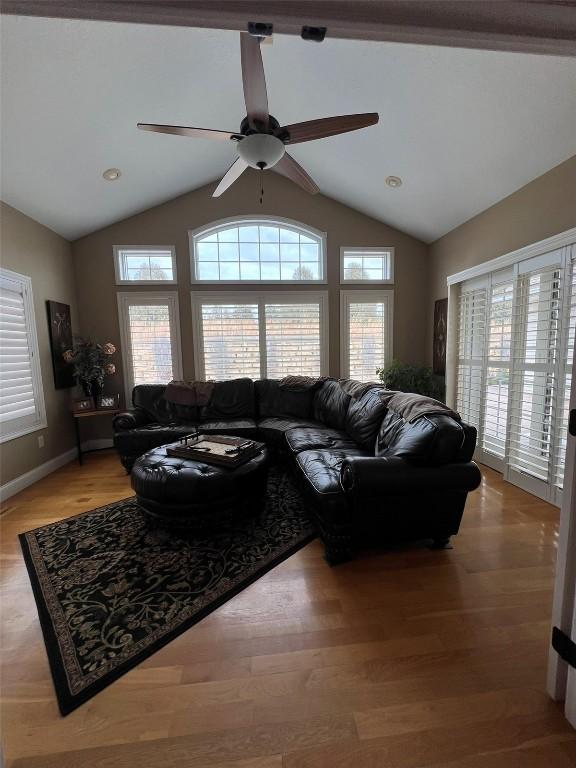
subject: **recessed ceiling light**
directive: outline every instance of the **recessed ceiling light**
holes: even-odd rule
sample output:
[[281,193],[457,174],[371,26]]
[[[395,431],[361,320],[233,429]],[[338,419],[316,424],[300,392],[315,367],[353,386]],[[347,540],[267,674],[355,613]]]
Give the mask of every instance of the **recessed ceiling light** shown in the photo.
[[400,187],[403,183],[401,178],[397,176],[392,175],[386,177],[385,182],[388,186],[395,188]]
[[121,171],[117,168],[109,168],[104,171],[102,175],[104,179],[111,181],[117,180],[121,175]]

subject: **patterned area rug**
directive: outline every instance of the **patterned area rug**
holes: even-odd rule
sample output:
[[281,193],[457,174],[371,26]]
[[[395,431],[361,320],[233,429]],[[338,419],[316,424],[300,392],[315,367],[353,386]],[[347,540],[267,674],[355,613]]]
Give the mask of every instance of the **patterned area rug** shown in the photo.
[[298,492],[289,478],[274,467],[269,474],[266,508],[257,517],[243,520],[219,532],[189,536],[157,527],[149,522],[133,497],[21,534],[20,539],[36,601],[60,710],[66,715],[163,646],[313,539],[315,535]]

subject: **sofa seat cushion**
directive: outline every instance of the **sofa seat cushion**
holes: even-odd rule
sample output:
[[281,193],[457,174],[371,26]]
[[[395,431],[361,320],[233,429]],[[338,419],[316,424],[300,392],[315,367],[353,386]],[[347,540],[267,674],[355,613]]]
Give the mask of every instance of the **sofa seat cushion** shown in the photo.
[[374,450],[377,435],[387,408],[386,403],[381,399],[380,394],[385,388],[374,386],[357,399],[352,397],[346,416],[345,429],[348,435],[357,443],[368,450]]
[[318,425],[314,422],[301,417],[301,419],[290,416],[264,418],[258,422],[258,427],[259,435],[263,441],[268,443],[272,446],[279,447],[285,445],[284,440],[285,433],[292,429],[306,427],[314,427]]
[[228,419],[215,419],[210,421],[202,422],[197,426],[200,432],[206,434],[219,434],[251,438],[256,438],[257,434],[257,425],[254,419],[248,418],[232,418]]
[[368,453],[359,448],[348,450],[309,450],[298,454],[296,458],[297,467],[307,482],[317,494],[325,495],[336,494],[344,494],[340,485],[340,470],[344,460],[351,457],[366,456]]
[[296,427],[286,432],[285,441],[290,453],[295,454],[314,449],[328,449],[353,450],[359,447],[344,431],[335,429],[329,428],[320,424],[306,427]]
[[335,429],[344,429],[347,412],[351,398],[344,390],[338,381],[330,379],[323,383],[322,387],[315,392],[313,404],[313,419]]
[[196,424],[148,424],[141,427],[114,433],[114,445],[123,456],[139,456],[151,449],[173,442],[195,431]]

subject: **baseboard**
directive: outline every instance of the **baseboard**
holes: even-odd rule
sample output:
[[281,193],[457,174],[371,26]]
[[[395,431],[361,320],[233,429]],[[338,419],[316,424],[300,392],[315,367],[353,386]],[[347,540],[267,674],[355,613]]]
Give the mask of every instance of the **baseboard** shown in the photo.
[[110,438],[102,438],[100,439],[93,439],[82,442],[82,451],[100,450],[113,447],[113,440]]
[[[44,463],[24,474],[8,482],[0,487],[0,502],[7,499],[70,462],[77,459],[77,449],[74,448]],[[113,447],[113,440],[109,438],[87,440],[82,443],[82,448],[83,452],[95,450],[99,450]]]
[[73,448],[38,466],[1,486],[0,487],[0,501],[4,501],[22,490],[23,490],[68,463],[74,460],[77,456],[77,450]]

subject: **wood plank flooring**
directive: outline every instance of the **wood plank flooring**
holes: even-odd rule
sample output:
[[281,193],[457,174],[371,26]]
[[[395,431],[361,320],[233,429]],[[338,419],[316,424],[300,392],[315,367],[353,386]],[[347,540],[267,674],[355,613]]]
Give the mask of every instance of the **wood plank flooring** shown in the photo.
[[6,502],[2,519],[2,740],[8,768],[374,768],[575,768],[576,734],[563,718],[561,708],[548,699],[544,689],[558,517],[557,509],[503,482],[499,475],[485,467],[482,488],[470,495],[461,530],[452,550],[436,551],[415,547],[365,553],[354,562],[331,569],[323,562],[321,545],[315,541],[64,719],[58,713],[33,597],[16,537],[18,533],[130,495],[129,481],[115,456],[107,452],[88,456],[83,468],[72,463]]

